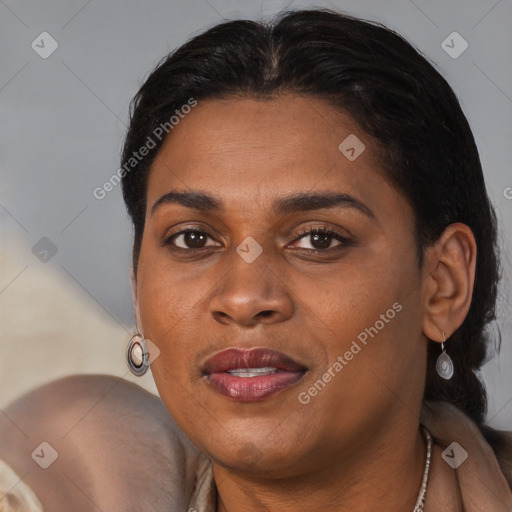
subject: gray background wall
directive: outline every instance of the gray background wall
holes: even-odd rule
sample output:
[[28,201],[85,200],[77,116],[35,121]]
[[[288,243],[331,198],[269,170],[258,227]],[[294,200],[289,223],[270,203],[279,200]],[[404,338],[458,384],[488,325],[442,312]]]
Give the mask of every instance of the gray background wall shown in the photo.
[[[129,378],[124,361],[124,351],[134,324],[129,277],[131,230],[118,186],[101,201],[94,198],[93,189],[103,184],[119,167],[119,153],[127,119],[128,104],[144,76],[165,54],[195,34],[227,18],[262,18],[285,8],[322,6],[342,10],[354,15],[381,22],[400,33],[436,63],[458,95],[474,131],[480,151],[490,195],[496,207],[501,227],[504,281],[498,323],[503,335],[502,353],[484,367],[483,375],[490,394],[489,420],[495,425],[512,430],[512,309],[510,300],[512,192],[512,81],[511,52],[512,0],[388,0],[340,0],[332,2],[237,1],[223,0],[140,1],[100,0],[45,1],[0,0],[0,67],[1,149],[0,227],[2,231],[0,265],[0,407],[25,390],[56,377],[76,372],[104,372]],[[156,391],[149,374],[140,383]],[[469,46],[459,57],[465,41],[449,34],[458,32]],[[47,57],[53,43],[45,31],[58,43],[58,48]]]

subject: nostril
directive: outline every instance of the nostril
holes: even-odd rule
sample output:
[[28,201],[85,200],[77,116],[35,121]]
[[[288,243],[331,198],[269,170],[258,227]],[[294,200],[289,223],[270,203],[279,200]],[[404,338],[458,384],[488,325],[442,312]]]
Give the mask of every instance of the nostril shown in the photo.
[[217,322],[218,322],[223,325],[226,325],[230,323],[230,319],[229,315],[221,311],[217,311],[213,313],[213,315]]
[[265,318],[272,316],[274,313],[274,311],[270,310],[264,310],[266,311],[262,311],[256,315]]

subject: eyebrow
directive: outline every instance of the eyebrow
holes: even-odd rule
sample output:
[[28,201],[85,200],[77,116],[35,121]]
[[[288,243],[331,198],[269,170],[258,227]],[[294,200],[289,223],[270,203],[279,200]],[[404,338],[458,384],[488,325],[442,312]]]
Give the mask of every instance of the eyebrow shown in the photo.
[[[323,193],[298,193],[278,199],[272,206],[273,211],[278,215],[284,215],[302,211],[308,211],[338,207],[349,208],[353,208],[358,210],[370,218],[375,219],[376,217],[369,207],[351,195],[344,193],[338,193],[327,192]],[[152,216],[158,208],[165,204],[179,204],[183,206],[201,211],[221,211],[223,208],[222,201],[207,194],[196,191],[188,191],[184,192],[170,191],[159,198],[152,207],[151,212]]]

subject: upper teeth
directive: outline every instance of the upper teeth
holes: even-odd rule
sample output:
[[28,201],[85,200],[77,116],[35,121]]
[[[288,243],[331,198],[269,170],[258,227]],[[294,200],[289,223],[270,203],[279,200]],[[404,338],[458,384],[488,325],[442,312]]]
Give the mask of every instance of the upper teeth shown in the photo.
[[271,367],[262,367],[258,368],[239,368],[226,371],[234,376],[241,377],[251,377],[271,374],[277,372],[277,368]]

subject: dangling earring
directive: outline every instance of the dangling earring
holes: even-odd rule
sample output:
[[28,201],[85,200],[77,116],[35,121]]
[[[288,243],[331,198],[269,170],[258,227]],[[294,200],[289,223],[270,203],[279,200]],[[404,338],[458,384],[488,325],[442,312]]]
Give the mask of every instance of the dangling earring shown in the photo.
[[141,376],[145,374],[149,366],[149,357],[144,338],[138,331],[130,340],[128,346],[126,355],[128,367],[133,374],[137,376]]
[[446,352],[444,345],[445,341],[446,343],[445,333],[446,332],[442,331],[443,337],[443,341],[441,344],[442,352],[438,358],[436,364],[436,370],[439,376],[446,380],[450,380],[453,376],[454,370],[453,362]]

